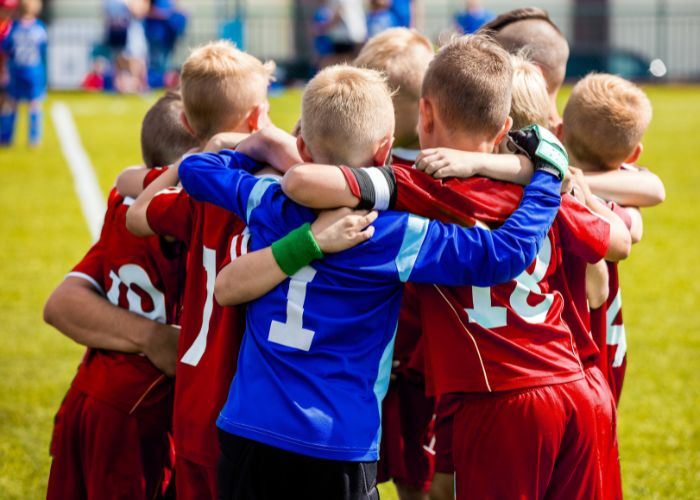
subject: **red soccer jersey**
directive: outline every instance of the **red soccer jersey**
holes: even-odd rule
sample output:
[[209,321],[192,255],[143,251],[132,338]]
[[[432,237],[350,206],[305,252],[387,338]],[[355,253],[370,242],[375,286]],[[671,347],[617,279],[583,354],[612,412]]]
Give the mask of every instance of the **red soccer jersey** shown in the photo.
[[185,243],[188,249],[187,268],[178,356],[174,417],[174,436],[176,453],[189,460],[210,467],[215,467],[219,456],[216,419],[227,397],[229,387],[235,371],[240,344],[245,328],[244,307],[219,307],[213,296],[216,275],[221,266],[229,259],[247,251],[247,234],[243,234],[246,227],[238,217],[227,211],[210,204],[194,201],[183,189],[171,188],[156,195],[147,208],[148,225],[158,234],[171,236]]
[[[88,279],[105,293],[106,298],[113,304],[156,321],[173,324],[178,322],[180,292],[184,273],[184,254],[181,244],[164,243],[159,237],[140,238],[133,235],[126,229],[126,212],[129,204],[113,188],[108,200],[108,207],[99,241],[69,275],[78,275]],[[131,414],[142,409],[146,411],[158,404],[165,403],[172,393],[172,379],[167,377],[143,355],[88,348],[72,385],[90,396]]]
[[[561,273],[562,250],[573,251],[592,263],[601,259],[607,249],[610,224],[595,215],[571,197],[564,196],[562,208],[537,258],[526,271],[513,281],[492,287],[461,287],[419,286],[419,296],[431,385],[428,390],[432,393],[501,391],[576,380],[584,376],[571,330],[562,318],[563,304],[562,294],[553,286],[557,273]],[[395,167],[398,189],[397,208],[440,220],[472,225],[478,220],[492,226],[502,223],[517,206],[522,195],[522,187],[481,178],[438,181],[412,169]]]

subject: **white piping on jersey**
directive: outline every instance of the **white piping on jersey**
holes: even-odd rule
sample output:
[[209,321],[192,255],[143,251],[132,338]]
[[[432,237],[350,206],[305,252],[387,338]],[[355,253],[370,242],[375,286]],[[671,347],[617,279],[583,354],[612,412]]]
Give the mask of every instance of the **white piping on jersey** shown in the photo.
[[395,260],[395,265],[397,269],[400,281],[404,282],[408,281],[420,251],[428,230],[430,220],[411,214],[409,214],[403,240],[398,254]]
[[621,289],[618,288],[617,294],[611,303],[606,313],[606,322],[607,326],[606,345],[617,345],[617,349],[615,355],[612,365],[614,367],[620,367],[623,363],[627,348],[626,339],[626,334],[624,324],[618,325],[613,325],[614,320],[620,311],[622,306]]
[[99,293],[103,296],[106,295],[102,287],[95,279],[90,276],[86,274],[81,272],[74,271],[67,274],[64,278],[74,277],[86,280],[94,287],[96,288]]
[[258,207],[266,191],[272,184],[279,183],[281,178],[278,176],[260,176],[259,180],[254,185],[249,195],[246,208],[246,224],[249,223],[251,214],[254,209]]
[[386,178],[377,167],[364,169],[368,175],[374,188],[375,194],[375,203],[373,209],[378,210],[388,210],[391,199],[391,196],[389,184]]
[[62,151],[74,180],[74,188],[79,200],[81,208],[93,241],[96,241],[99,237],[106,208],[106,204],[98,184],[94,169],[86,152],[82,145],[79,134],[69,107],[63,102],[58,101],[51,106],[51,114]]
[[488,377],[478,345],[476,340],[462,320],[459,314],[455,308],[452,304],[447,298],[441,289],[438,285],[433,285],[438,292],[454,313],[458,321],[473,343],[478,356],[484,378],[485,383],[487,387],[488,392],[492,392]]

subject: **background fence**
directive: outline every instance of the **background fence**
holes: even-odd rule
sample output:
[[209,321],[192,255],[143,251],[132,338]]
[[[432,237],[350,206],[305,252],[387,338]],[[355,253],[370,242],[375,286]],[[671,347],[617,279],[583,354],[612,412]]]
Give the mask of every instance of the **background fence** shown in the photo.
[[[572,50],[586,49],[584,42],[576,41],[577,29],[604,23],[610,36],[604,49],[629,51],[646,60],[661,59],[668,70],[666,77],[671,80],[700,80],[700,0],[608,0],[607,16],[603,17],[595,0],[590,7],[583,8],[570,0],[543,0],[533,3],[548,10],[572,44]],[[243,42],[245,49],[259,57],[273,59],[281,63],[309,63],[310,32],[307,20],[318,2],[314,0],[292,2],[288,0],[181,0],[180,4],[190,14],[187,33],[176,54],[176,62],[183,60],[189,47],[217,38],[236,27],[230,22],[240,17],[243,27]],[[75,88],[89,68],[91,50],[103,37],[102,1],[98,0],[56,0],[48,2],[49,32],[50,83],[55,88]],[[460,0],[423,0],[419,25],[424,33],[434,40],[451,27],[453,15],[465,4]],[[484,0],[484,6],[497,13],[518,7],[524,3],[505,0]]]

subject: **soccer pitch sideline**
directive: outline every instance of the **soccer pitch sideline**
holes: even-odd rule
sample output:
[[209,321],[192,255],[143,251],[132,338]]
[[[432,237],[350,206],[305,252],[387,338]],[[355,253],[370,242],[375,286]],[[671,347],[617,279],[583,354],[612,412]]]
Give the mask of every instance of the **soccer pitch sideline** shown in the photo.
[[[155,98],[73,94],[51,94],[45,106],[45,138],[43,146],[32,151],[26,147],[25,120],[20,120],[15,147],[0,151],[0,242],[0,340],[0,499],[44,497],[49,465],[48,447],[53,418],[84,350],[42,322],[41,311],[48,294],[89,247],[90,238],[49,111],[57,100],[66,103],[72,112],[82,143],[96,171],[101,190],[106,194],[118,173],[126,166],[140,163],[139,135],[141,118]],[[700,251],[697,246],[700,229],[697,188],[700,183],[700,87],[661,87],[646,89],[654,106],[654,118],[644,141],[645,150],[640,163],[653,169],[665,182],[668,200],[661,206],[645,211],[645,238],[634,250],[630,259],[621,266],[629,358],[628,371],[619,414],[619,430],[625,493],[630,498],[697,498],[700,489]],[[300,110],[300,92],[290,91],[271,99],[273,121],[290,130]],[[392,486],[381,487],[382,498],[396,498]]]

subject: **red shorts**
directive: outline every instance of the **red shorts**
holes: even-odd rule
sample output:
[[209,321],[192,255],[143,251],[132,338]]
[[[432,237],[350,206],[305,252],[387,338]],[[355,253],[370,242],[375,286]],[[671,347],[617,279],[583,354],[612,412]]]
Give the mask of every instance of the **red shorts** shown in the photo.
[[218,498],[217,489],[217,472],[215,467],[208,467],[189,460],[179,455],[176,458],[176,473],[175,477],[177,500],[188,500],[192,499],[203,500],[208,499],[215,500]]
[[109,499],[123,498],[138,499],[161,498],[170,480],[174,457],[167,419],[133,416],[88,396],[76,389],[70,388],[56,416],[50,452],[53,458],[48,485],[47,500],[77,500],[90,498]]
[[382,418],[382,438],[380,446],[380,460],[378,464],[377,482],[384,482],[392,479],[397,483],[413,487],[423,491],[428,491],[432,479],[433,469],[432,455],[424,449],[426,433],[431,422],[434,410],[434,399],[425,396],[425,386],[399,378],[392,382],[383,403]]
[[587,379],[577,381],[502,393],[463,395],[461,405],[454,418],[453,454],[456,474],[456,494],[458,499],[475,498],[543,498],[592,499],[604,498],[600,475],[601,468],[596,435],[598,414]]
[[461,395],[449,394],[445,394],[440,397],[436,405],[434,426],[433,431],[433,448],[435,455],[435,473],[454,474],[454,465],[452,453],[453,427],[454,416],[460,406],[462,399]]
[[590,366],[585,371],[586,379],[595,405],[596,417],[596,425],[597,447],[599,455],[600,471],[600,480],[603,490],[603,498],[610,499],[622,499],[622,492],[621,473],[619,457],[619,450],[617,436],[617,413],[614,397],[604,375],[597,366]]

